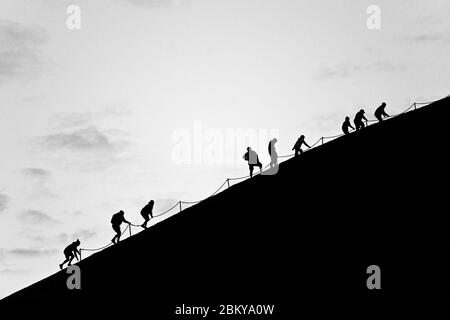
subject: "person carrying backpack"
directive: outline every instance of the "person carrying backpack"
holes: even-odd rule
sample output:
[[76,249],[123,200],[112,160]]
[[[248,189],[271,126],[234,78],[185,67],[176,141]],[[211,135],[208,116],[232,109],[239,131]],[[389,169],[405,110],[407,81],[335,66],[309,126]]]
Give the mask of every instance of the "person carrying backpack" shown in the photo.
[[121,233],[120,225],[124,222],[130,225],[131,223],[127,221],[124,217],[124,213],[121,209],[120,211],[112,216],[111,222],[113,230],[117,233],[116,234],[111,241],[115,244],[116,244],[120,241]]
[[262,171],[262,165],[260,161],[259,160],[258,154],[249,147],[247,147],[247,152],[243,155],[243,159],[248,162],[249,169],[250,173],[250,177],[254,176],[253,175],[253,170],[255,166],[259,167],[261,173]]

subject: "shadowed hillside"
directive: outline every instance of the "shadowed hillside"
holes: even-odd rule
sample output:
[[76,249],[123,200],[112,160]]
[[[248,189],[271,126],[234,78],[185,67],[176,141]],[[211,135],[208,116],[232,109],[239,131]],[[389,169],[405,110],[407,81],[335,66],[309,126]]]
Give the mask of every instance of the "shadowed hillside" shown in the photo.
[[[281,164],[277,175],[255,177],[238,184],[114,246],[80,261],[82,290],[68,290],[66,286],[67,273],[61,271],[0,301],[0,310],[11,308],[18,314],[32,309],[35,315],[44,314],[51,315],[55,308],[71,310],[81,316],[95,311],[111,313],[121,312],[130,315],[142,312],[147,319],[192,319],[174,315],[176,305],[275,304],[274,320],[313,311],[316,315],[354,313],[364,316],[360,309],[374,310],[387,307],[412,312],[429,302],[438,303],[449,299],[448,258],[450,251],[447,217],[449,163],[450,111],[450,97],[325,144]],[[366,286],[366,268],[374,264],[381,267],[381,290],[368,290]]]

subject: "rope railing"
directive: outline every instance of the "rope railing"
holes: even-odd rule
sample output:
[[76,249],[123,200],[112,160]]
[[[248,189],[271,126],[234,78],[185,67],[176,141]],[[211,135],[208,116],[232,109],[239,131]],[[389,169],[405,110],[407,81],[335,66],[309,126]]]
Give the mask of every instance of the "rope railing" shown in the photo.
[[[153,214],[153,218],[160,217],[165,215],[179,206],[179,212],[183,211],[182,204],[190,204],[194,205],[199,203],[215,195],[226,185],[230,188],[231,186],[230,181],[244,180],[250,178],[250,175],[240,176],[242,177],[227,178],[223,184],[214,192],[209,196],[203,199],[196,201],[179,201],[174,205],[168,209],[161,213],[154,215]],[[343,136],[346,134],[339,134],[331,136],[325,136],[321,137],[307,149],[303,152],[307,152],[313,148],[320,143],[322,146],[325,142],[325,140],[332,140]],[[419,105],[421,106],[428,105],[435,102],[440,100],[428,102],[415,102],[405,110],[400,113],[388,117],[393,118],[406,113],[412,109],[417,110]],[[81,248],[80,251],[87,251],[91,252],[100,251],[114,244],[111,242],[106,245],[98,248],[93,249]],[[129,227],[130,237],[132,236],[131,231],[131,226],[136,227],[143,227],[140,225],[130,224],[123,230],[121,237],[126,231]],[[254,174],[253,176],[259,175],[268,168],[271,164],[268,164],[260,171]],[[296,155],[294,154],[284,155],[278,156],[278,158],[290,158]],[[378,120],[371,119],[366,122],[369,123],[378,122]],[[80,261],[81,259],[81,253],[80,255]]]

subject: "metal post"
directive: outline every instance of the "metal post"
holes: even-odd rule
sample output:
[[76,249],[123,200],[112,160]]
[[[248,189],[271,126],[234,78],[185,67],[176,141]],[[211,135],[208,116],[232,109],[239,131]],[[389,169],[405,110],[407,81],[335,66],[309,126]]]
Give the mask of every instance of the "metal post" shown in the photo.
[[129,225],[129,229],[130,237],[132,236],[131,227],[131,225]]
[[414,103],[414,110],[416,110],[416,103]]
[[181,201],[179,201],[179,203],[180,213],[182,210]]
[[321,137],[322,145],[324,144],[324,139],[325,138]]
[[228,189],[230,186],[230,182],[228,177],[227,179]]

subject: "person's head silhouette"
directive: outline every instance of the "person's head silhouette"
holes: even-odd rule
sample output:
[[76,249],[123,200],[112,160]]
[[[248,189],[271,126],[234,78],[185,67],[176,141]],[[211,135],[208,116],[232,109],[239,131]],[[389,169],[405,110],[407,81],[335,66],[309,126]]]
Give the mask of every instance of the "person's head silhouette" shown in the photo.
[[80,241],[78,238],[75,242],[77,245],[78,247],[80,245]]
[[346,115],[345,121],[350,121],[350,118],[347,116]]
[[361,109],[360,111],[363,115],[365,113],[364,109]]
[[306,136],[302,135],[301,134],[300,139],[304,139],[305,137]]
[[386,105],[385,101],[384,103],[383,101],[382,106],[385,107]]
[[251,149],[251,147],[247,147],[247,151],[250,151]]

